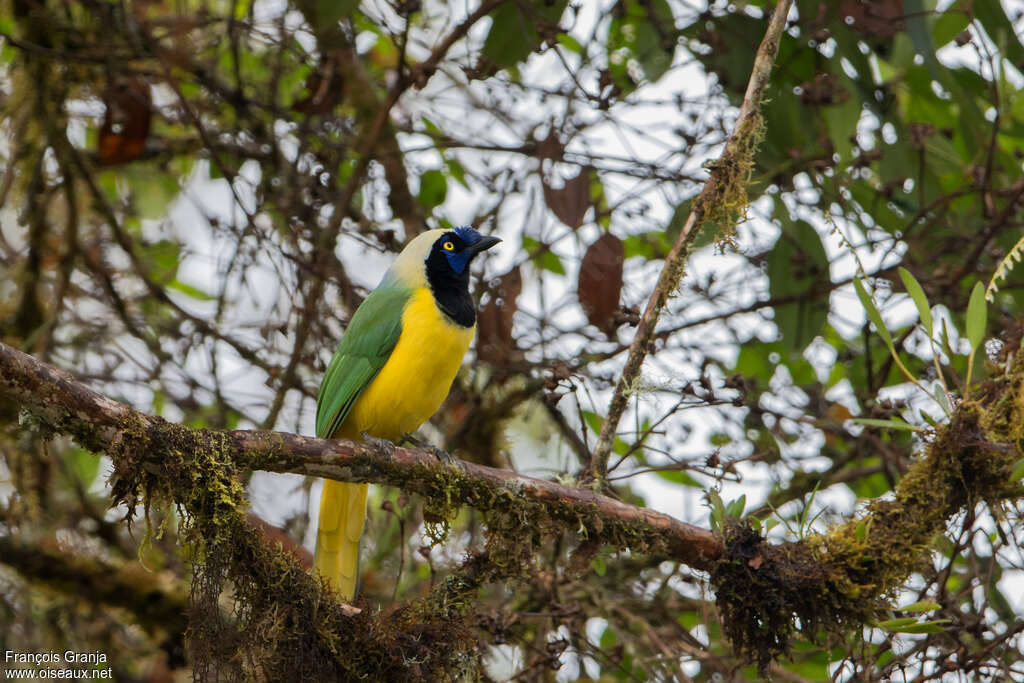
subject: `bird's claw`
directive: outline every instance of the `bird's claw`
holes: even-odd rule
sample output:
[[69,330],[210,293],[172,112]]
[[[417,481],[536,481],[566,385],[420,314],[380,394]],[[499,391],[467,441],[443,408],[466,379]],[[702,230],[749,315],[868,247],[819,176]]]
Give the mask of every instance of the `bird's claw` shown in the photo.
[[428,443],[422,441],[411,435],[408,434],[403,437],[403,441],[406,441],[421,449],[428,451],[440,462],[447,467],[457,467],[461,469],[461,462],[449,453]]
[[361,435],[364,441],[374,446],[388,458],[390,459],[394,457],[396,447],[394,443],[388,440],[375,437],[364,431]]
[[427,448],[435,458],[447,467],[460,467],[460,463],[459,460],[447,452],[441,449],[428,444]]

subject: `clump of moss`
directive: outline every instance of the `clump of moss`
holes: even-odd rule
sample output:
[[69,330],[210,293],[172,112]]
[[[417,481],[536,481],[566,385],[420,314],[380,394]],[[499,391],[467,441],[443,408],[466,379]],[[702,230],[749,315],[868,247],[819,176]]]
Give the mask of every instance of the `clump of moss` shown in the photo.
[[797,630],[814,642],[829,634],[841,634],[869,622],[889,606],[888,600],[911,573],[923,567],[935,536],[943,531],[947,520],[962,509],[983,502],[994,505],[1010,492],[1009,472],[1024,448],[1024,363],[1017,363],[1001,391],[990,391],[992,406],[965,402],[959,406],[949,424],[939,428],[922,455],[898,485],[891,500],[871,500],[863,515],[824,534],[772,547],[746,524],[734,522],[723,530],[726,550],[711,573],[724,626],[737,651],[764,670],[774,657],[787,653]]
[[757,665],[763,673],[773,659],[787,652],[797,629],[815,641],[825,634],[840,634],[850,626],[863,624],[883,606],[879,596],[860,595],[833,564],[819,557],[812,541],[769,546],[747,523],[734,521],[722,529],[727,551],[718,562],[712,574],[724,630],[738,653]]
[[754,158],[765,133],[764,120],[758,111],[740,121],[722,155],[715,163],[711,170],[711,177],[704,190],[695,200],[694,208],[706,223],[717,224],[719,231],[716,238],[720,245],[732,243],[736,223],[744,219],[749,202],[746,188],[754,167]]
[[[309,575],[293,556],[270,542],[246,521],[247,504],[222,432],[188,429],[159,420],[127,425],[123,438],[111,454],[115,463],[114,488],[116,499],[130,510],[158,502],[173,502],[183,515],[182,535],[188,547],[194,571],[188,634],[189,654],[195,676],[201,680],[390,680],[397,679],[454,680],[479,669],[479,660],[467,617],[478,582],[470,576],[451,576],[426,598],[401,604],[381,613],[345,608],[328,588]],[[226,612],[220,597],[230,590],[232,611]]]

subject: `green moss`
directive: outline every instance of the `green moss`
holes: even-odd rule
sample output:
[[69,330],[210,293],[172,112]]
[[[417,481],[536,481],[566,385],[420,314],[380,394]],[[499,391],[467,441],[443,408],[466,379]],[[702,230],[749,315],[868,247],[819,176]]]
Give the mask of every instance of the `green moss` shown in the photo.
[[944,532],[946,521],[961,510],[983,502],[993,506],[1012,492],[1009,471],[1024,451],[1024,362],[1016,361],[1009,374],[995,386],[985,388],[983,401],[960,403],[949,424],[941,427],[925,446],[923,454],[895,488],[893,499],[870,501],[863,515],[829,531],[797,542],[770,546],[745,524],[734,523],[723,531],[727,550],[711,573],[724,626],[737,651],[764,670],[772,659],[787,652],[797,631],[810,640],[819,641],[833,634],[838,637],[865,624],[890,607],[888,600],[910,574],[924,566],[936,535]]
[[720,230],[716,238],[720,245],[731,244],[736,223],[744,219],[749,202],[746,188],[754,167],[754,157],[765,133],[764,120],[758,112],[743,120],[734,132],[726,149],[711,170],[711,178],[704,191],[695,199],[694,208],[706,223],[717,224]]
[[[266,541],[261,532],[246,523],[248,504],[224,432],[192,430],[157,419],[151,423],[128,421],[116,447],[108,450],[114,462],[113,487],[117,502],[125,504],[130,515],[141,506],[176,504],[183,517],[182,535],[194,570],[187,640],[193,669],[199,680],[388,680],[402,678],[454,681],[479,669],[479,661],[467,619],[479,581],[470,576],[451,576],[426,598],[398,605],[381,614],[365,608],[353,614],[299,564],[293,555]],[[436,500],[455,510],[443,488],[466,483],[440,476],[436,481]],[[221,596],[230,591],[232,611],[225,611]]]

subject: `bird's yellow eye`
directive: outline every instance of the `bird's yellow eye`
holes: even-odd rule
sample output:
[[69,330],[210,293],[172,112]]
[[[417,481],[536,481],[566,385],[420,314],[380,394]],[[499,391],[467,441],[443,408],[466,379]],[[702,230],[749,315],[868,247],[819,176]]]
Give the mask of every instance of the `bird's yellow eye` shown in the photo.
[[452,251],[454,250],[454,246],[453,242],[449,241],[447,241],[441,246],[447,251]]

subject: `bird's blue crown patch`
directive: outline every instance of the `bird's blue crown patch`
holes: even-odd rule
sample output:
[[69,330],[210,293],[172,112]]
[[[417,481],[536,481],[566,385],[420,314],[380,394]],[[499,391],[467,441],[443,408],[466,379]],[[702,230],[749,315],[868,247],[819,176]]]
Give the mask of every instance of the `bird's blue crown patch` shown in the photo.
[[482,237],[480,233],[471,226],[462,226],[454,228],[453,232],[468,246],[472,245],[480,241]]

